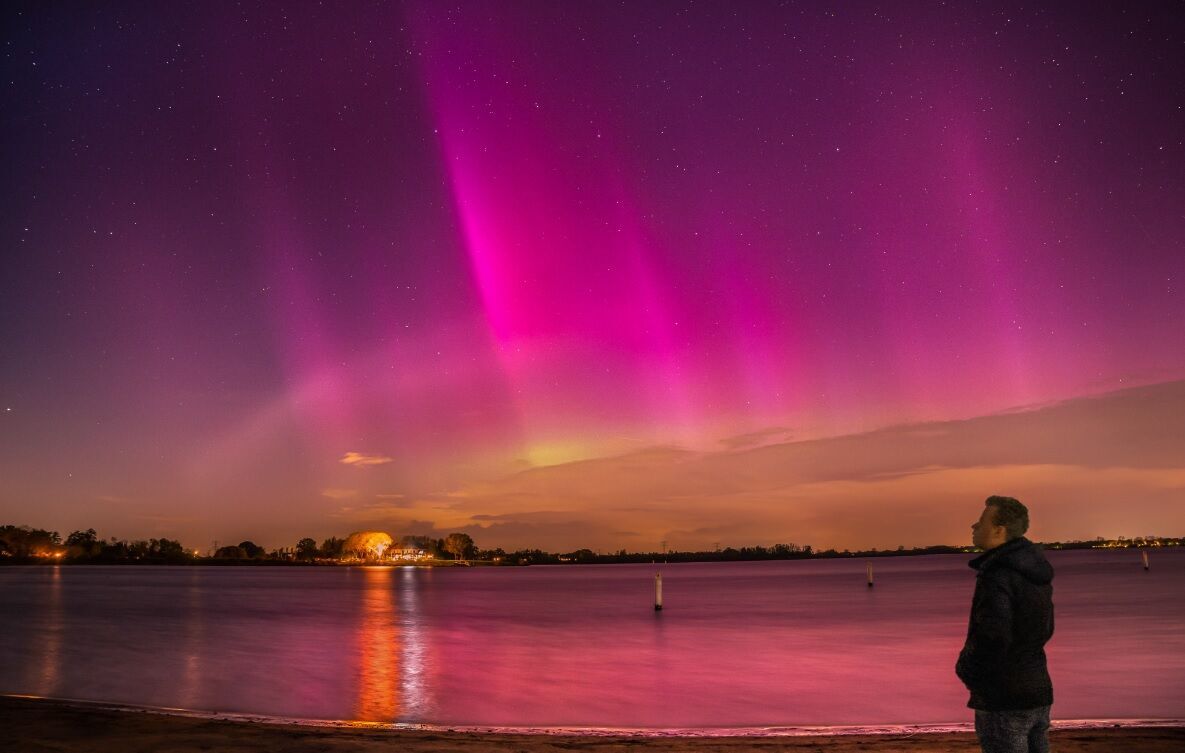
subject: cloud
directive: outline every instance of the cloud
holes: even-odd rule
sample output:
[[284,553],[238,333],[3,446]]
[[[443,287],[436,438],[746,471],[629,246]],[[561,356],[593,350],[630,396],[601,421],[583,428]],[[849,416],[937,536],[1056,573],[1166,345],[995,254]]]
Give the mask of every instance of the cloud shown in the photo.
[[377,510],[403,510],[410,509],[416,506],[416,501],[408,498],[401,494],[377,494],[373,500],[362,502],[355,506],[355,509],[364,511],[368,510],[372,511]]
[[1179,504],[1185,489],[1185,380],[1067,401],[1024,412],[994,414],[963,420],[903,425],[855,435],[698,452],[667,447],[529,469],[484,483],[470,484],[445,497],[415,501],[402,514],[471,533],[481,546],[655,550],[663,539],[682,549],[790,542],[837,549],[967,543],[970,527],[987,495],[997,493],[1019,496],[1032,510],[1034,537],[1048,540],[1118,535],[1173,534],[1185,526],[1185,509]]
[[773,427],[730,437],[720,440],[720,444],[729,449],[741,449],[770,443],[776,441],[784,442],[790,438],[791,430],[784,427]]
[[332,488],[326,488],[321,491],[321,495],[330,499],[339,500],[353,498],[358,494],[358,491],[354,489]]
[[358,467],[364,467],[388,464],[394,462],[393,458],[381,455],[372,455],[351,451],[345,453],[342,457],[339,462],[343,464]]
[[351,501],[348,505],[344,504],[329,515],[353,521],[355,525],[371,525],[382,529],[403,530],[408,522],[414,520],[430,520],[440,529],[456,530],[460,526],[473,524],[472,516],[467,510],[455,511],[460,502],[448,495],[431,495],[420,497],[388,496],[377,495],[372,499]]

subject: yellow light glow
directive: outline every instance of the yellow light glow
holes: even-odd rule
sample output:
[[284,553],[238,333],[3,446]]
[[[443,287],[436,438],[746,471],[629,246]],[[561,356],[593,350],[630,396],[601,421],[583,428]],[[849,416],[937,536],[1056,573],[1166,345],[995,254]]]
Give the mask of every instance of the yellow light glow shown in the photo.
[[349,534],[343,546],[343,550],[351,557],[356,557],[364,560],[381,559],[385,551],[392,545],[393,541],[389,534],[379,531],[360,531]]
[[540,467],[563,464],[589,458],[595,455],[587,446],[576,443],[551,442],[532,445],[526,451],[526,459],[532,466]]

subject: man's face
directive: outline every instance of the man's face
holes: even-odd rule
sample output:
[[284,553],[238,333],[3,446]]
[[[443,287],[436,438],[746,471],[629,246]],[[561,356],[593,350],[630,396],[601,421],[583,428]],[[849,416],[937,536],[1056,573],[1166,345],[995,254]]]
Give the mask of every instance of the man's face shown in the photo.
[[986,551],[1007,542],[1007,533],[1005,528],[996,524],[995,519],[996,507],[992,505],[986,505],[979,519],[972,526],[973,533],[972,540],[974,546]]

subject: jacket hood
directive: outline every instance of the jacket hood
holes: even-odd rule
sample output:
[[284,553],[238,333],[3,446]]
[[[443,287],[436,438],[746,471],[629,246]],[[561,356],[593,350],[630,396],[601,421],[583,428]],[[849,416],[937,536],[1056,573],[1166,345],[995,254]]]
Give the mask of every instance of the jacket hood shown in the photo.
[[1031,582],[1038,585],[1048,584],[1052,581],[1054,572],[1052,566],[1045,557],[1042,548],[1034,544],[1025,537],[1019,537],[989,551],[969,562],[969,566],[981,572],[999,567],[1014,570]]

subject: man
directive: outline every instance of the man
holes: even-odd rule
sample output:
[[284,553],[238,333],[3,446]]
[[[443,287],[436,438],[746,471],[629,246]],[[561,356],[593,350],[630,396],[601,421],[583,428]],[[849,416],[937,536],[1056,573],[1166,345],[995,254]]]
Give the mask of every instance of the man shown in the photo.
[[975,728],[983,753],[1047,753],[1050,708],[1054,697],[1043,647],[1053,634],[1052,569],[1041,549],[1023,536],[1029,527],[1028,509],[1013,497],[988,496],[980,519],[972,525],[974,545],[985,552],[968,564],[978,571],[967,637],[956,666],[956,673],[970,691],[969,707],[975,709]]

